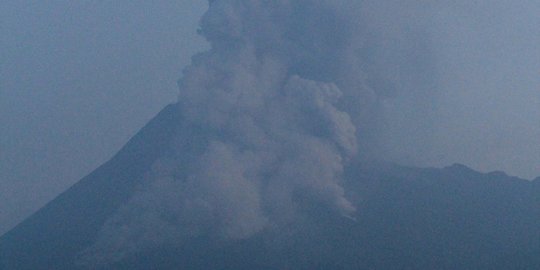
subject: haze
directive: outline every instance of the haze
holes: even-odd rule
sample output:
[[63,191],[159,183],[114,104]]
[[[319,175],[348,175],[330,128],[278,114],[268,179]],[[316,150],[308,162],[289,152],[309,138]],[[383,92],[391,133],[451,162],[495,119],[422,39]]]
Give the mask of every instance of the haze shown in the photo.
[[[2,19],[0,110],[0,234],[111,157],[129,138],[166,104],[176,101],[177,91],[176,82],[194,52],[204,50],[207,45],[196,33],[198,20],[206,7],[206,1],[154,1],[146,3],[91,1],[8,1],[0,7]],[[385,125],[374,135],[380,137],[378,155],[402,164],[420,166],[442,166],[458,162],[482,171],[503,170],[510,174],[530,179],[540,175],[540,26],[540,3],[533,1],[514,2],[502,0],[424,4],[411,1],[366,1],[374,31],[380,34],[384,47],[377,53],[376,68],[387,71],[385,79],[395,88],[420,89],[412,95],[397,95],[385,102]],[[412,42],[415,52],[423,52],[402,60],[401,46],[416,30],[420,42]],[[421,59],[421,65],[408,66],[410,59]],[[421,74],[412,79],[409,73]]]

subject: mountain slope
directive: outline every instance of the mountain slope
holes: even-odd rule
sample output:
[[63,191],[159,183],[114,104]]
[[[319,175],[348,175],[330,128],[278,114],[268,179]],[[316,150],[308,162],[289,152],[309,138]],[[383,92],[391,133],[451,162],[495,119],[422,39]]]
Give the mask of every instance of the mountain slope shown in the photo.
[[269,229],[250,239],[237,241],[222,241],[204,238],[194,238],[178,246],[169,246],[143,251],[115,264],[113,269],[176,269],[180,267],[187,269],[517,269],[540,269],[540,183],[509,177],[501,173],[481,174],[461,165],[455,165],[442,169],[429,169],[407,168],[386,164],[361,163],[350,166],[347,171],[346,184],[348,195],[358,208],[354,221],[316,206],[309,210],[295,223],[285,227]]
[[[142,250],[110,265],[104,265],[104,269],[392,269],[540,269],[540,180],[528,181],[508,176],[499,172],[481,174],[459,164],[441,169],[408,168],[384,163],[355,161],[346,168],[343,183],[349,199],[357,208],[354,218],[346,218],[322,205],[312,205],[304,209],[295,221],[283,226],[269,228],[245,240],[226,240],[203,236],[190,238],[180,243]],[[128,143],[116,156],[19,225],[0,238],[0,268],[5,270],[18,269],[77,269],[77,255],[94,243],[101,227],[130,196],[156,159],[166,153],[174,135],[178,132],[180,115],[177,107],[172,105],[167,107],[136,135]]]
[[37,269],[41,267],[45,269],[62,269],[67,267],[69,261],[83,248],[92,242],[105,220],[124,202],[129,198],[133,189],[142,178],[143,174],[148,171],[154,160],[166,150],[176,127],[177,107],[170,105],[165,108],[122,148],[111,160],[100,167],[6,234],[0,240],[0,265],[7,269]]

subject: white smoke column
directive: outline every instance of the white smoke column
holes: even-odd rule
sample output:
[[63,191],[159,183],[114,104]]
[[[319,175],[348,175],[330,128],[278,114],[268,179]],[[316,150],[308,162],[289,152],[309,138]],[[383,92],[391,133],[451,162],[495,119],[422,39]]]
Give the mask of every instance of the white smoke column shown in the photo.
[[[350,9],[355,3],[351,1],[302,0],[298,1],[218,0],[210,2],[209,9],[202,19],[200,32],[211,44],[211,50],[195,56],[179,82],[180,92],[178,104],[182,112],[182,126],[196,130],[197,143],[185,143],[193,138],[185,134],[179,134],[174,147],[177,157],[162,157],[148,174],[146,185],[106,223],[96,245],[87,252],[87,257],[96,260],[114,260],[141,248],[159,244],[168,241],[181,241],[182,237],[205,234],[226,238],[246,238],[270,225],[280,224],[294,219],[302,205],[296,197],[300,193],[311,202],[323,204],[346,216],[352,215],[355,209],[347,199],[340,184],[343,167],[357,152],[356,127],[371,109],[376,99],[375,94],[366,86],[355,51],[361,42],[355,30],[359,29],[356,17]],[[354,119],[340,108],[351,108]]]

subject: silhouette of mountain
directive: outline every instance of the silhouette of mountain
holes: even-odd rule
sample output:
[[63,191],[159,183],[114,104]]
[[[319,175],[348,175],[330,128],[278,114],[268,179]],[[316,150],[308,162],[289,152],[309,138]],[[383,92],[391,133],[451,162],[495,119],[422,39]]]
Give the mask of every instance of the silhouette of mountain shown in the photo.
[[[348,165],[344,174],[346,196],[357,208],[354,217],[346,217],[321,205],[309,205],[295,221],[279,227],[270,227],[246,239],[228,240],[207,236],[192,237],[180,243],[163,245],[141,250],[109,265],[103,265],[103,269],[540,269],[540,178],[530,181],[508,176],[501,172],[483,174],[458,164],[441,169],[404,167],[388,163],[357,160]],[[176,105],[169,105],[127,143],[117,155],[0,238],[0,268],[5,270],[32,269],[77,269],[85,267],[77,263],[78,255],[94,243],[102,226],[131,196],[157,158],[167,152],[170,143],[179,128],[180,113]]]

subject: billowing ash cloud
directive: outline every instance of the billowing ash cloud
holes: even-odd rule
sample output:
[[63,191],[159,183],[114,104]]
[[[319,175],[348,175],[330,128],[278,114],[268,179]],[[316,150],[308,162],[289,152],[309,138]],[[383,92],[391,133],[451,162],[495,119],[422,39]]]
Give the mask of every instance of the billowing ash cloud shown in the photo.
[[197,235],[211,235],[221,238],[246,238],[268,227],[289,222],[297,216],[304,205],[314,203],[323,205],[345,216],[353,216],[355,208],[347,199],[339,181],[345,164],[353,157],[365,149],[361,146],[373,125],[369,122],[377,113],[378,101],[391,90],[383,87],[379,94],[370,87],[362,53],[370,47],[356,1],[320,0],[218,0],[210,1],[209,9],[202,19],[200,33],[211,43],[211,49],[195,56],[179,82],[180,93],[178,103],[182,115],[180,131],[173,146],[174,154],[161,158],[147,175],[146,184],[105,225],[97,244],[85,253],[86,258],[113,260],[140,248]]

